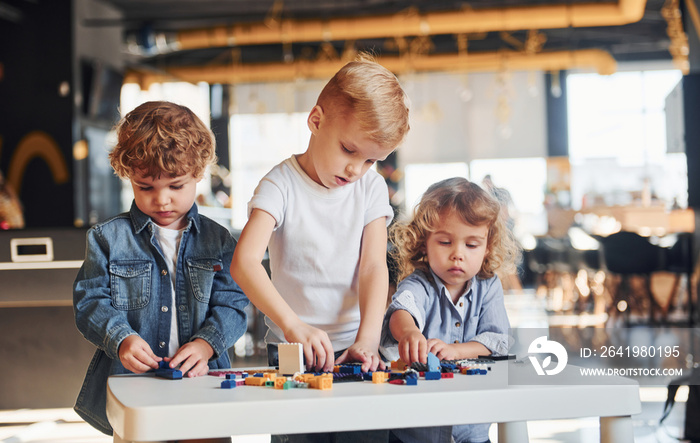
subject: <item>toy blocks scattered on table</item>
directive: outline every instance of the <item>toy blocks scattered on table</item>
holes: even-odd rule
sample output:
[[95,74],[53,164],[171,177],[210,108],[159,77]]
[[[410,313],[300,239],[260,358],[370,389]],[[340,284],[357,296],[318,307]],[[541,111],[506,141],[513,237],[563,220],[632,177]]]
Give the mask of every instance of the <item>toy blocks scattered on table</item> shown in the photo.
[[[385,383],[400,385],[416,385],[421,377],[427,380],[439,380],[445,378],[454,378],[455,372],[467,375],[486,375],[491,368],[480,360],[471,359],[454,361],[441,361],[433,354],[429,352],[427,365],[415,362],[409,366],[401,360],[390,362],[391,369],[362,373],[360,363],[351,363],[334,366],[333,372],[325,373],[318,373],[298,371],[285,378],[280,371],[290,369],[264,369],[247,372],[236,370],[223,370],[209,371],[210,375],[227,378],[221,384],[221,388],[230,389],[244,384],[250,386],[265,386],[282,390],[298,388],[308,388],[324,390],[332,389],[333,383],[371,381],[376,384]],[[288,363],[289,357],[296,364],[296,354],[300,351],[300,347],[293,346],[286,349],[293,351],[294,355],[286,355],[284,364]]]

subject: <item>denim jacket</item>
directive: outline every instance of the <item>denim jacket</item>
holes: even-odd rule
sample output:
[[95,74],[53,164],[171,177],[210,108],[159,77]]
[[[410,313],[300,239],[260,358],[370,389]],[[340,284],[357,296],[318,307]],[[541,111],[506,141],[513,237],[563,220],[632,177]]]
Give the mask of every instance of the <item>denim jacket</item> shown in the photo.
[[[108,434],[113,433],[106,417],[106,383],[109,375],[129,373],[119,361],[118,350],[121,342],[129,335],[137,334],[149,344],[156,355],[166,358],[171,326],[172,289],[167,265],[155,236],[154,222],[133,204],[129,212],[121,214],[90,228],[87,233],[86,258],[75,280],[73,299],[76,324],[83,336],[98,348],[90,364],[75,406],[76,413],[97,429]],[[230,265],[236,242],[227,229],[198,213],[197,206],[193,205],[187,215],[188,223],[182,235],[178,252],[175,291],[180,346],[199,337],[207,341],[215,352],[208,366],[213,369],[231,367],[227,351],[247,329],[245,309],[249,301],[230,275]]]

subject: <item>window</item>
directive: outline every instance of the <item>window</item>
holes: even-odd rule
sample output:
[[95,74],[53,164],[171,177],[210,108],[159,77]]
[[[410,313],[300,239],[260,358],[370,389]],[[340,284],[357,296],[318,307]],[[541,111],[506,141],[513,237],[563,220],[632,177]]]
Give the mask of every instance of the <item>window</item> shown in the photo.
[[656,198],[655,204],[687,206],[687,178],[685,153],[667,154],[665,99],[681,79],[681,72],[674,70],[648,71],[620,72],[607,77],[594,74],[570,74],[567,78],[569,141],[571,168],[571,205],[573,209],[592,206],[628,205],[634,203],[642,192],[649,192]]
[[292,155],[305,152],[310,135],[306,121],[308,113],[300,112],[298,113],[239,114],[231,116],[231,161],[232,183],[231,187],[232,201],[232,225],[234,229],[242,229],[247,221],[247,205],[260,181],[273,167]]

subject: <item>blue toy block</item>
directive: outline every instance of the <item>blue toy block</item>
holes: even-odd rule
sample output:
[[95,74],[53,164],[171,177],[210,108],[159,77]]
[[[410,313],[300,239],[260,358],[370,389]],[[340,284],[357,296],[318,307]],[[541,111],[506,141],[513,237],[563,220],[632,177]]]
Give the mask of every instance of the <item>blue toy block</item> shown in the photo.
[[339,373],[358,374],[362,373],[361,372],[361,365],[355,364],[349,364],[345,365],[341,365],[339,369]]
[[234,373],[227,373],[226,375],[226,379],[232,380],[236,379],[236,374]]
[[372,381],[372,372],[367,372],[362,374],[365,381]]
[[442,361],[440,364],[441,367],[443,371],[448,372],[454,371],[457,367],[455,364],[447,362],[448,361]]
[[440,371],[440,362],[439,360],[433,353],[429,352],[427,356],[428,370],[427,372],[431,372]]
[[405,380],[406,385],[417,385],[417,381],[418,381],[417,377],[406,377]]
[[221,388],[224,389],[231,389],[236,387],[237,385],[236,381],[232,379],[226,379],[221,382]]
[[425,379],[428,380],[439,380],[442,378],[441,373],[440,371],[427,371],[429,372],[425,372]]
[[155,374],[157,377],[176,380],[177,379],[182,379],[182,373],[180,370],[168,368],[166,369],[159,369],[155,370]]
[[478,370],[480,375],[484,375],[487,374],[488,371],[484,369],[480,369]]

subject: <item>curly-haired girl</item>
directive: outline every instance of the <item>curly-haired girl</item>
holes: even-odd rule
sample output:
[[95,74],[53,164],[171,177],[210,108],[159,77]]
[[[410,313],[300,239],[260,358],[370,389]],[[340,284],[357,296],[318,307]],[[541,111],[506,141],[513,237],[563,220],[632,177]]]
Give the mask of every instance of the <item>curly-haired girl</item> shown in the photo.
[[[474,358],[480,355],[507,354],[509,343],[508,329],[509,323],[504,305],[503,290],[496,271],[511,272],[520,258],[520,249],[506,225],[505,214],[497,199],[477,185],[463,178],[450,178],[434,184],[426,191],[414,212],[413,219],[407,223],[398,223],[392,227],[391,238],[395,246],[393,253],[399,268],[399,283],[385,316],[382,334],[382,351],[388,358],[399,356],[407,363],[419,362],[426,363],[429,351],[442,360],[452,360]],[[456,441],[469,442],[488,442],[488,425],[454,426],[453,433]],[[392,431],[401,441],[416,441],[417,432],[431,431],[431,441],[449,440],[449,427],[404,429]]]

